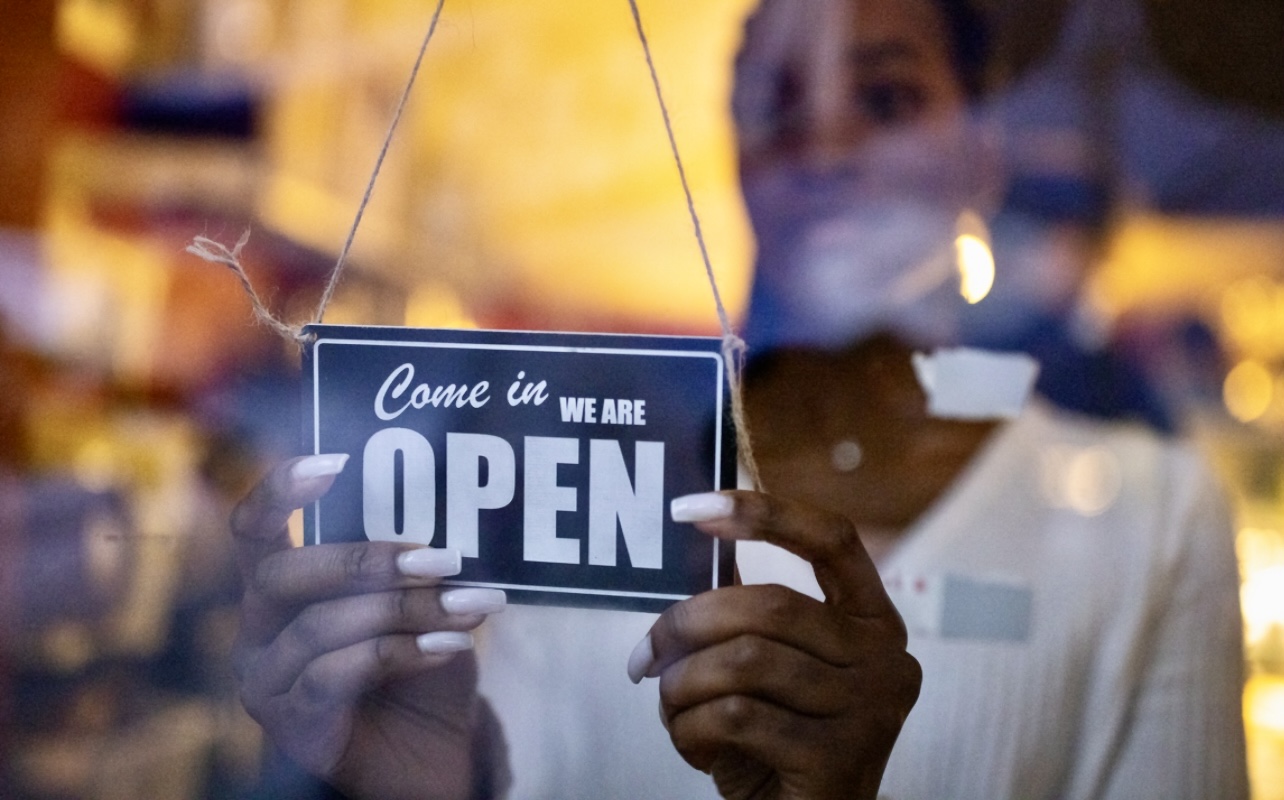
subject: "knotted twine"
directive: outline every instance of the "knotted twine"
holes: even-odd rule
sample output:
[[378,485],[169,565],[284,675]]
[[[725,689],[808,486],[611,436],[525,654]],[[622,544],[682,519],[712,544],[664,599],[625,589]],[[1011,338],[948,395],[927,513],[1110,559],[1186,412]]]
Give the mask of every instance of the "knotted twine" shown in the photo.
[[[677,169],[701,258],[712,293],[722,333],[722,349],[731,399],[732,420],[737,440],[740,462],[755,489],[762,489],[762,482],[753,452],[744,405],[742,374],[747,347],[745,342],[735,333],[720,292],[665,98],[636,0],[628,1],[661,114],[672,156]],[[429,25],[383,142],[351,227],[328,280],[310,324],[320,324],[338,286],[356,235],[394,136],[408,102],[429,45],[436,30],[446,0],[438,0]],[[303,349],[315,336],[304,332],[304,325],[293,325],[278,318],[261,300],[240,260],[240,256],[250,237],[248,229],[232,249],[204,236],[196,236],[186,251],[204,260],[225,266],[237,276],[251,303],[255,319]]]

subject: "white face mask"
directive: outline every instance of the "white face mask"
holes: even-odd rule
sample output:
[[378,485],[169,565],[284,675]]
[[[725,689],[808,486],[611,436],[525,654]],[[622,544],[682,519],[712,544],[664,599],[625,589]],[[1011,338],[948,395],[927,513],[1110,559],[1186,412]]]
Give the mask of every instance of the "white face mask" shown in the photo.
[[748,335],[751,346],[786,344],[840,345],[880,329],[899,334],[911,344],[926,345],[955,342],[961,316],[967,304],[960,295],[954,246],[960,214],[983,196],[971,165],[960,157],[960,147],[943,146],[935,136],[919,137],[907,133],[883,146],[867,148],[844,163],[816,169],[786,160],[745,177],[744,195],[759,245]]
[[947,209],[904,200],[848,209],[842,215],[818,220],[801,230],[794,251],[794,278],[785,286],[791,306],[812,314],[811,323],[835,342],[848,341],[875,330],[893,330],[914,341],[935,341],[952,335],[952,312],[958,300],[950,279],[953,273],[952,245],[954,221]]

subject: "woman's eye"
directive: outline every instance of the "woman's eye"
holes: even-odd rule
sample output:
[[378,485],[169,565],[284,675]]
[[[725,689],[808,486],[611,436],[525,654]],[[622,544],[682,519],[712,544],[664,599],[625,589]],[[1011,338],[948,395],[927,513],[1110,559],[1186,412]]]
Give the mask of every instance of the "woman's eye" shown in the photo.
[[891,82],[866,85],[858,88],[855,99],[858,113],[875,124],[891,126],[904,124],[913,121],[921,112],[925,103],[925,91],[920,87],[912,84]]
[[782,69],[776,76],[772,94],[772,102],[769,114],[771,127],[778,136],[796,134],[804,121],[804,100],[801,82],[793,69]]

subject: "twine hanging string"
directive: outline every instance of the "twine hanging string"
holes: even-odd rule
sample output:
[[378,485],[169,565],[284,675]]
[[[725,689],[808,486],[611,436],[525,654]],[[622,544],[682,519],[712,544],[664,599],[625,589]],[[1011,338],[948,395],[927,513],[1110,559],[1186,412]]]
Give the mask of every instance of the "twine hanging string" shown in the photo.
[[[663,121],[671,152],[680,180],[704,268],[712,293],[722,333],[722,347],[732,405],[732,419],[737,438],[740,461],[755,489],[762,489],[763,485],[753,452],[745,408],[741,378],[747,346],[735,332],[721,295],[661,85],[636,0],[628,0]],[[348,256],[396,130],[400,123],[429,45],[437,27],[446,0],[439,0],[378,156],[353,222],[317,307],[311,324],[320,324],[342,276]],[[196,237],[186,251],[207,261],[225,266],[236,274],[252,304],[256,319],[301,347],[309,343],[309,335],[303,332],[303,326],[292,325],[276,317],[261,300],[240,261],[240,254],[250,238],[248,229],[232,250],[204,236]]]
[[240,261],[240,256],[250,237],[248,228],[234,247],[230,250],[222,244],[203,236],[197,236],[185,250],[211,263],[221,264],[233,272],[239,280],[252,305],[254,315],[257,321],[267,326],[286,339],[298,342],[302,339],[301,329],[276,318],[260,298]]
[[747,473],[753,488],[763,490],[763,485],[752,447],[741,379],[747,345],[735,332],[725,307],[713,268],[692,193],[676,139],[672,123],[636,0],[628,0],[662,117],[671,151],[679,176],[700,254],[716,307],[722,334],[722,347],[732,404],[732,418],[736,435],[741,464]]
[[[351,227],[328,280],[310,324],[320,324],[339,284],[357,233],[393,139],[409,100],[428,48],[437,28],[445,0],[438,0],[427,32],[421,44],[406,85],[387,131]],[[226,266],[238,277],[251,302],[256,319],[303,348],[313,337],[303,332],[303,325],[293,325],[278,318],[266,306],[255,291],[240,259],[240,253],[248,241],[250,233],[248,229],[231,251],[220,243],[202,236],[197,236],[185,251],[210,262]]]

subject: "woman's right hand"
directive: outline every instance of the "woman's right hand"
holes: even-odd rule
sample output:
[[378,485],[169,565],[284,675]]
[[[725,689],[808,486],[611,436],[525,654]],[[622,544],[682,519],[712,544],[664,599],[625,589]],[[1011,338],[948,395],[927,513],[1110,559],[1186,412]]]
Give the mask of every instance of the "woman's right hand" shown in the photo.
[[711,773],[722,797],[743,800],[803,800],[875,798],[890,754],[921,687],[922,671],[916,659],[907,652],[907,630],[850,521],[838,514],[758,492],[727,491],[675,499],[672,516],[720,539],[768,541],[810,561],[826,600],[821,602],[779,585],[732,585],[703,593],[674,604],[661,615],[629,659],[629,675],[636,682],[645,677],[660,678],[661,717],[677,750],[691,765]]
[[292,547],[286,526],[289,515],[327,492],[347,460],[343,455],[318,455],[286,462],[271,472],[234,511],[231,524],[244,591],[234,661],[243,705],[279,748],[296,763],[347,794],[364,798],[467,798],[474,784],[476,731],[484,710],[476,692],[477,676],[470,631],[506,604],[503,592],[484,589],[438,589],[441,578],[459,573],[459,552],[386,542],[365,542]]

